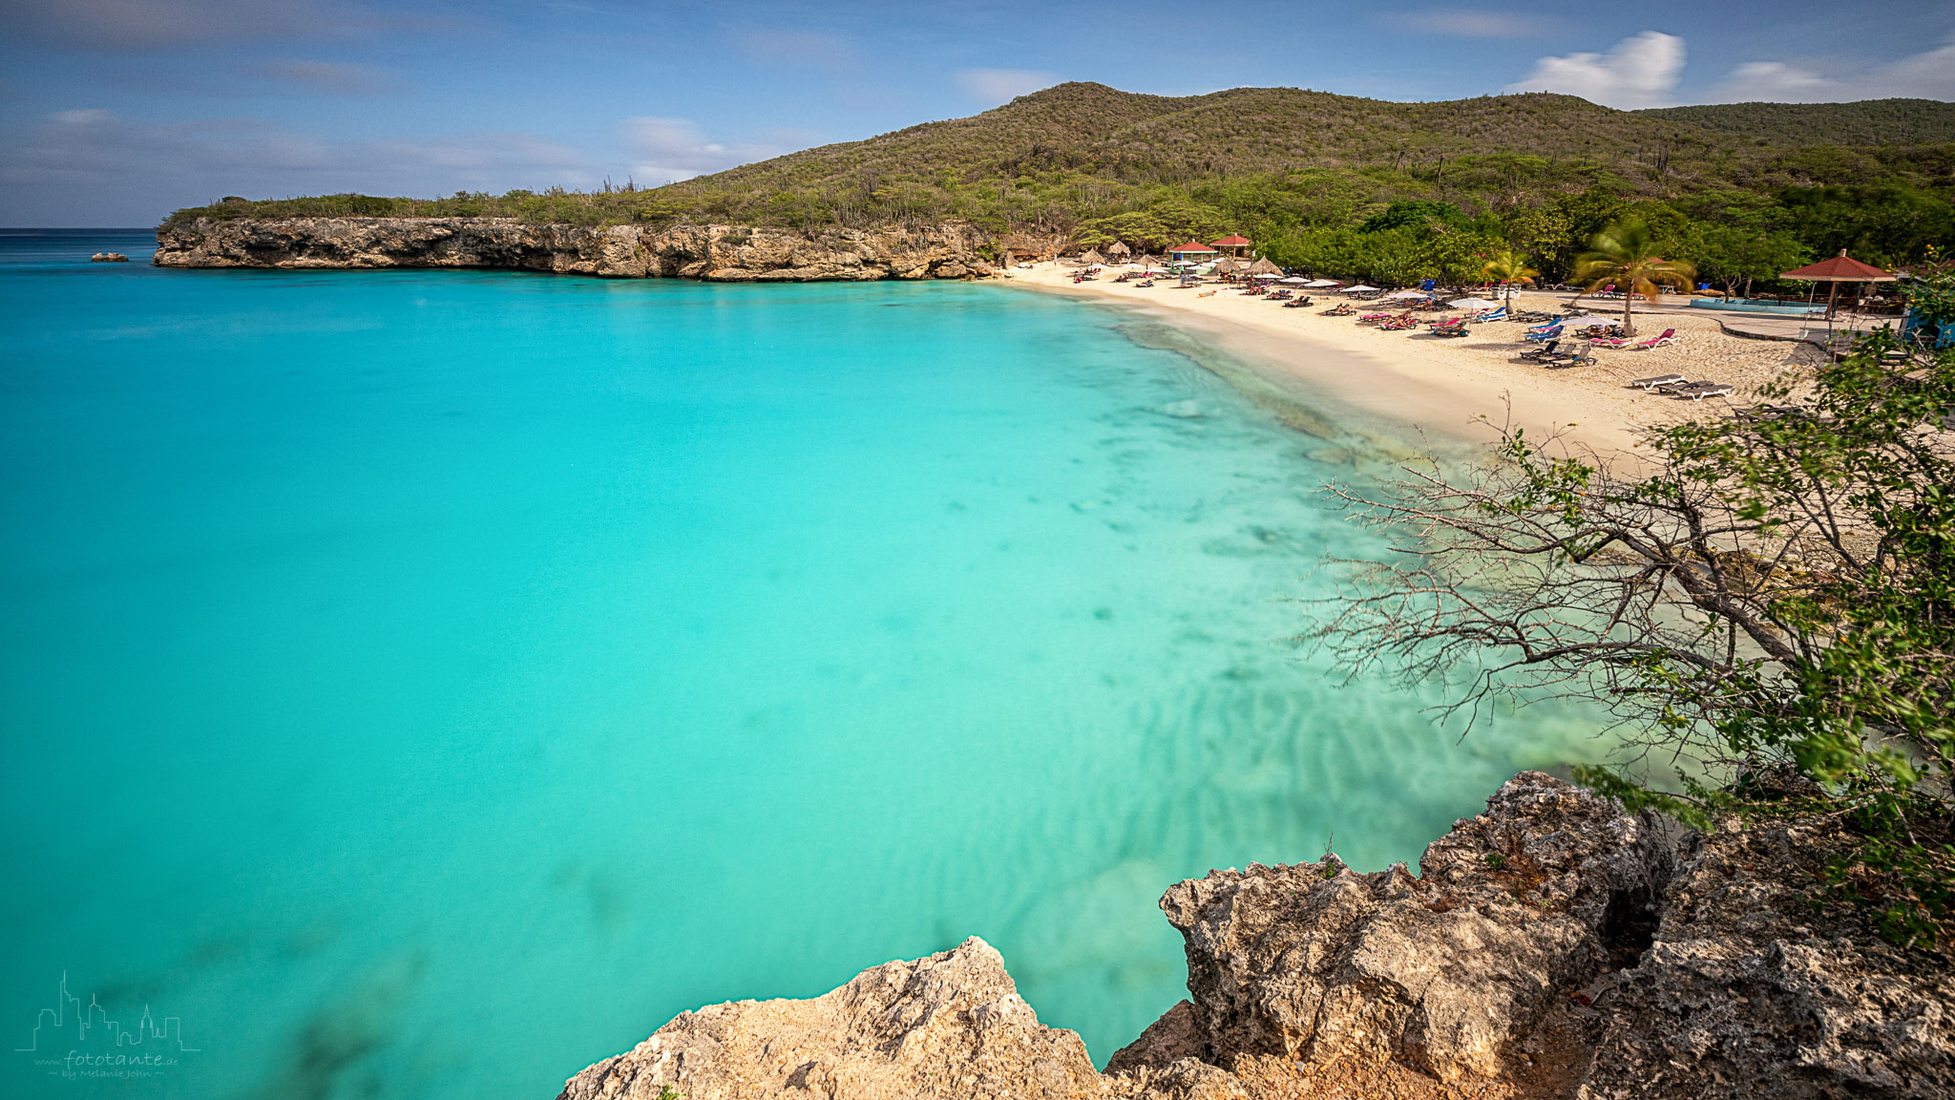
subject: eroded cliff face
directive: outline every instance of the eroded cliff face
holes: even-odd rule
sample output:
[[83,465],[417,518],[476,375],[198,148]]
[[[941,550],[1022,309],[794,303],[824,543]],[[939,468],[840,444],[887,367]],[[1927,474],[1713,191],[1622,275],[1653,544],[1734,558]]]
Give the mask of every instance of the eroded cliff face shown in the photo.
[[1218,872],[1170,887],[1160,905],[1187,942],[1190,994],[1097,1073],[1075,1033],[1045,1027],[1018,994],[997,952],[978,939],[922,960],[885,964],[812,1001],[732,1002],[681,1015],[631,1051],[590,1067],[569,1080],[559,1100],[657,1100],[667,1089],[690,1100],[749,1098],[1196,1100],[1338,1097],[1624,1100],[1723,1095],[1922,1098],[1955,1095],[1955,976],[1947,966],[1819,916],[1803,865],[1814,845],[1797,827],[1685,837],[1680,852],[1662,824],[1541,773],[1522,773],[1424,853],[1417,878],[1401,867],[1359,875],[1335,860]]
[[533,224],[502,218],[351,218],[199,219],[159,229],[155,265],[177,267],[348,268],[495,268],[614,277],[679,277],[721,281],[794,281],[959,278],[988,275],[993,271],[984,257],[989,242],[973,227],[958,225],[908,228],[792,230],[703,225],[601,227]]

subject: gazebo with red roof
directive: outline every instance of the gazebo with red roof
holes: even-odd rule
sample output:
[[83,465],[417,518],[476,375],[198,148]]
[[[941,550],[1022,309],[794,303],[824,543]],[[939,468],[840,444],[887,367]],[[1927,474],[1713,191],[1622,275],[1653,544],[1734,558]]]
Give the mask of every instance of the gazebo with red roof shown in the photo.
[[1232,256],[1239,257],[1242,250],[1251,247],[1252,241],[1240,235],[1232,235],[1211,243],[1214,248],[1228,252]]
[[1842,248],[1836,257],[1780,274],[1783,279],[1829,283],[1829,296],[1826,316],[1830,318],[1834,315],[1837,286],[1843,282],[1896,282],[1897,276],[1876,267],[1850,258]]
[[1167,258],[1176,264],[1195,264],[1216,255],[1216,250],[1197,240],[1190,240],[1185,244],[1178,244],[1167,250]]

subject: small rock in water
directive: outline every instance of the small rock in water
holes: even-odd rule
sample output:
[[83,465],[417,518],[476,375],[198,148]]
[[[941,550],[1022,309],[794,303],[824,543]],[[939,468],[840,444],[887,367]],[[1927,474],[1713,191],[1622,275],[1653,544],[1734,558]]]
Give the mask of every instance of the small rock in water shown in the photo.
[[1204,415],[1198,402],[1191,399],[1173,403],[1164,407],[1161,411],[1168,416],[1185,419],[1196,419]]

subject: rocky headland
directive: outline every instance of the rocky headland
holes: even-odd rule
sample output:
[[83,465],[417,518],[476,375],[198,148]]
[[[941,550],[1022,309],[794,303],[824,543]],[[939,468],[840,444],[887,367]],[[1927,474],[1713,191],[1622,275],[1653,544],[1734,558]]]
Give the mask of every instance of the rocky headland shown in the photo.
[[1045,1027],[1018,994],[998,952],[976,937],[936,956],[876,966],[820,998],[720,1004],[680,1015],[630,1051],[591,1066],[568,1081],[559,1100],[723,1100],[751,1098],[1202,1100],[1365,1096],[1610,1099],[1713,1096],[1930,1098],[1955,1095],[1955,978],[1945,960],[1895,948],[1820,903],[1811,866],[1822,840],[1800,825],[1691,834],[1538,772],[1505,783],[1482,815],[1462,821],[1424,852],[1417,877],[1402,866],[1360,875],[1335,860],[1221,871],[1169,887],[1160,906],[1185,939],[1190,993],[1098,1073],[1074,1032]]
[[673,277],[718,281],[806,281],[969,278],[991,274],[990,241],[971,226],[954,224],[909,228],[787,230],[716,225],[614,226],[540,225],[507,218],[391,218],[376,217],[198,218],[167,223],[157,231],[156,266],[199,268],[492,268],[624,278]]

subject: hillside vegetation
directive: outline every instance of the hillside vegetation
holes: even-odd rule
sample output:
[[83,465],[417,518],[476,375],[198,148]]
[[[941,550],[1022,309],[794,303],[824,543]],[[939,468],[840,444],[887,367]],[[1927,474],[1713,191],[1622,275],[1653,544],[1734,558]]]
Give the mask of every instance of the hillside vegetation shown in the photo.
[[1760,102],[1650,109],[1638,113],[1693,124],[1713,130],[1780,145],[1808,145],[1818,143],[1857,145],[1888,144],[1921,144],[1955,142],[1955,104],[1921,99],[1893,98],[1846,103],[1796,104]]
[[1526,94],[1430,103],[1396,103],[1293,89],[1238,89],[1191,97],[1161,97],[1076,82],[1057,86],[976,116],[920,125],[862,141],[827,145],[659,188],[465,194],[434,200],[342,196],[257,202],[232,200],[172,216],[253,217],[307,214],[500,216],[581,224],[688,220],[798,227],[965,220],[987,230],[1007,246],[1017,237],[1160,247],[1186,236],[1245,231],[1279,261],[1394,279],[1412,272],[1459,274],[1494,245],[1518,248],[1560,278],[1585,232],[1624,212],[1640,215],[1680,248],[1750,255],[1711,263],[1706,274],[1730,280],[1760,277],[1784,261],[1848,248],[1874,262],[1903,263],[1955,238],[1955,105],[1903,100],[1827,105],[1746,104],[1624,113],[1561,94]]

